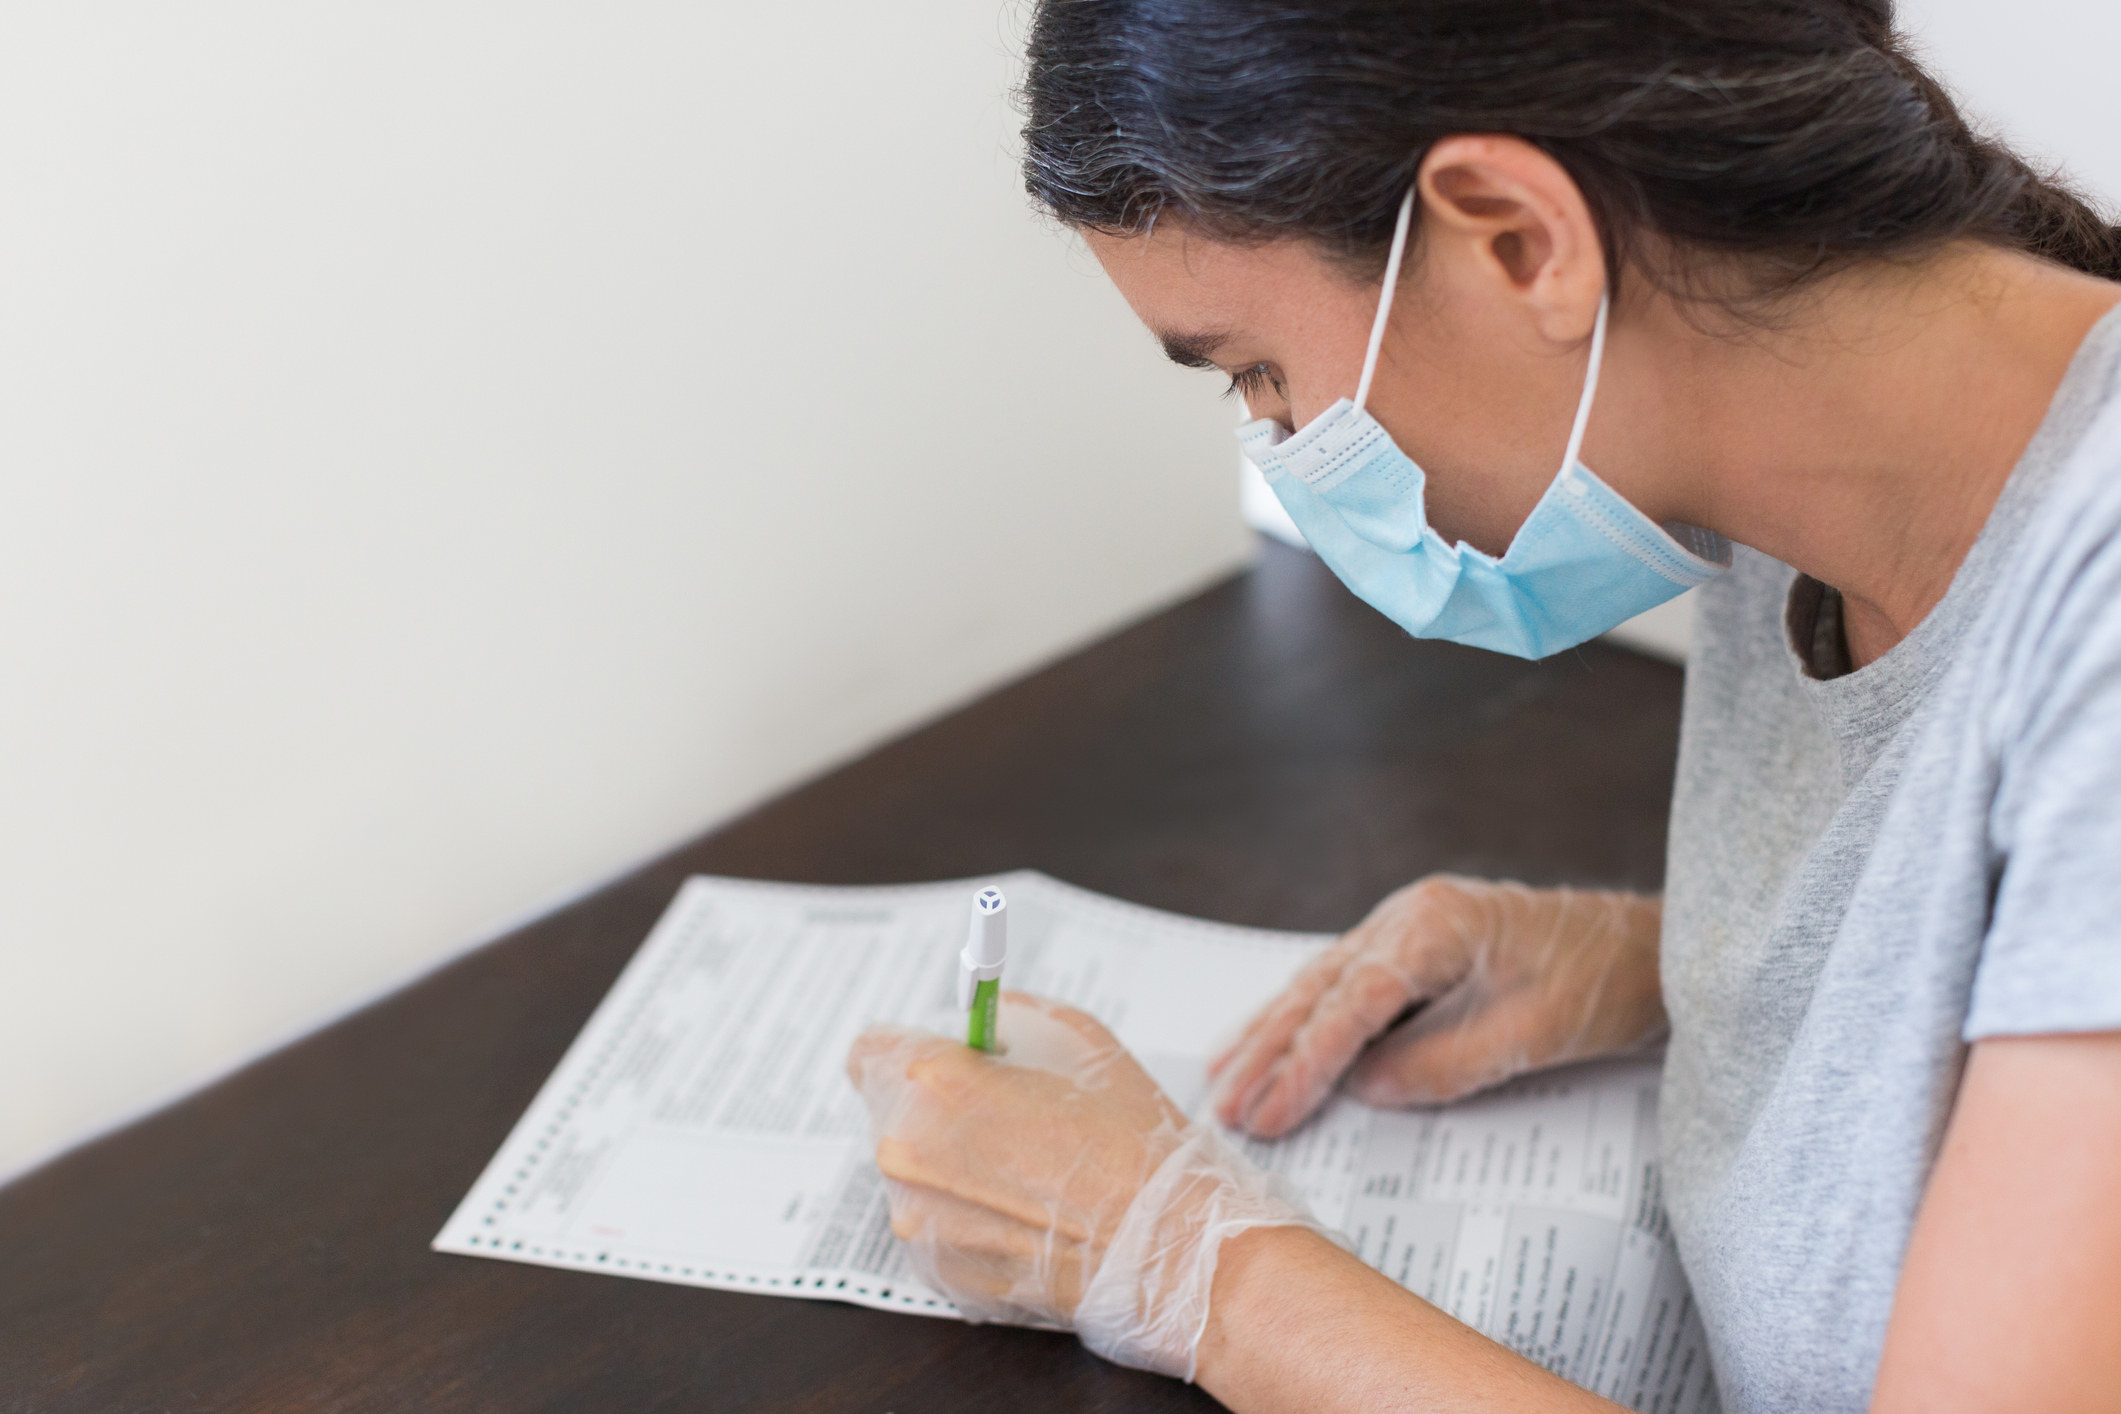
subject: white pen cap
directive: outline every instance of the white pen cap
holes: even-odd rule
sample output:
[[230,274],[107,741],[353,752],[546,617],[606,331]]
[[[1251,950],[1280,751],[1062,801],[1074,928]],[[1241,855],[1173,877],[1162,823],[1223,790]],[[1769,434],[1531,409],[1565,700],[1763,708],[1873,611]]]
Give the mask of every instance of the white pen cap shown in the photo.
[[960,956],[958,996],[960,1010],[970,1007],[976,982],[1000,979],[1007,950],[1006,899],[998,888],[990,887],[981,890],[973,900],[968,940]]

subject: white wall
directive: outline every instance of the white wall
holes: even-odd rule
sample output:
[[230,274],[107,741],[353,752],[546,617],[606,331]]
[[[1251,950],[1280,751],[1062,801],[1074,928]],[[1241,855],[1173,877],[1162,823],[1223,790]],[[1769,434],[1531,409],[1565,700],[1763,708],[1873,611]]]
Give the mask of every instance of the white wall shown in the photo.
[[1083,254],[1029,216],[1011,161],[1012,20],[994,0],[785,5],[391,2],[65,4],[0,8],[0,1171],[184,1087],[523,914],[1225,570],[1247,553],[1227,487],[1229,420],[1210,381],[1167,367]]

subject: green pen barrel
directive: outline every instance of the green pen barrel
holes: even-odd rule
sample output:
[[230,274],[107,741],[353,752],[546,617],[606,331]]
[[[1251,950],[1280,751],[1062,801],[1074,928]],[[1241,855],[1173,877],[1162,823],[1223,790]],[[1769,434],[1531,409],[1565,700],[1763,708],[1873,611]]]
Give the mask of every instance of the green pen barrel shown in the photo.
[[978,981],[969,1015],[967,1044],[976,1049],[991,1052],[998,1049],[998,1011],[999,979]]

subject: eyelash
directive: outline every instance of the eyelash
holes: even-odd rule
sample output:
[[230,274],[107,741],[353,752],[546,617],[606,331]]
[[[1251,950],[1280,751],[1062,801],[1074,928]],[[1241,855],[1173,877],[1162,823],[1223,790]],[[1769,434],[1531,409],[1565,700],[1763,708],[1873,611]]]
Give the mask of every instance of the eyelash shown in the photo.
[[1222,396],[1227,398],[1241,395],[1250,396],[1265,385],[1272,385],[1279,393],[1279,384],[1265,363],[1253,365],[1229,376],[1229,383]]

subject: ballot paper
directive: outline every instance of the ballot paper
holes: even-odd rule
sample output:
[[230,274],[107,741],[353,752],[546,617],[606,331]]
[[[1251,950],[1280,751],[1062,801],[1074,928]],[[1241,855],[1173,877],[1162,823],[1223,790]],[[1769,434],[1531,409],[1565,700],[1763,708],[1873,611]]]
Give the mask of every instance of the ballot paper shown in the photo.
[[[973,893],[991,883],[1009,897],[1008,985],[1072,1003],[1102,1019],[1188,1113],[1204,1118],[1207,1060],[1327,939],[1211,923],[1123,903],[1029,872],[949,883],[869,888],[797,886],[718,878],[688,880],[441,1233],[435,1250],[709,1287],[841,1301],[942,1317],[957,1312],[913,1273],[889,1230],[885,1185],[871,1161],[866,1111],[841,1070],[851,1040],[872,1022],[946,1023]],[[1635,1408],[1666,1414],[1717,1407],[1702,1328],[1676,1258],[1659,1190],[1655,1060],[1627,1059],[1538,1073],[1454,1106],[1385,1112],[1338,1098],[1288,1139],[1243,1142],[1252,1159],[1283,1174],[1365,1263],[1553,1372]]]

